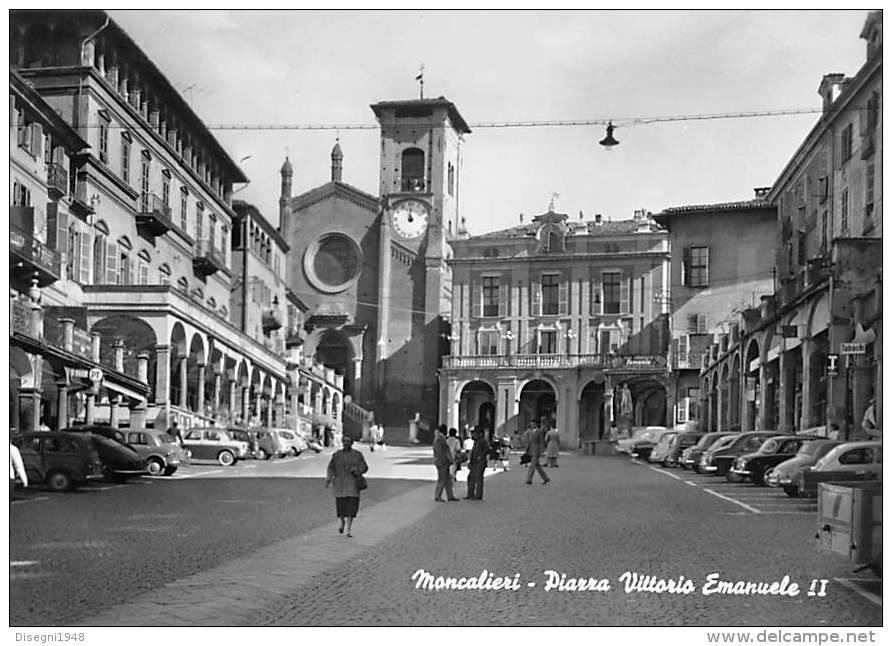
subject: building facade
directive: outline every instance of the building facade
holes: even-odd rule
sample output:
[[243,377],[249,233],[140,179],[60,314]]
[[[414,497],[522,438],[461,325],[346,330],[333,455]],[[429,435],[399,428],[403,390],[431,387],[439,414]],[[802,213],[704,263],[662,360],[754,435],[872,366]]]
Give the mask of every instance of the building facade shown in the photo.
[[852,79],[839,74],[825,75],[818,89],[824,112],[765,196],[777,207],[775,270],[779,289],[763,298],[759,308],[743,311],[738,342],[712,345],[703,366],[701,393],[715,399],[732,377],[742,383],[742,429],[760,428],[826,434],[850,438],[863,436],[862,421],[872,401],[876,427],[882,428],[882,181],[882,13],[876,10],[868,15],[861,36],[867,43],[866,62]]
[[764,262],[766,249],[774,248],[777,230],[775,207],[765,199],[768,189],[756,189],[754,200],[667,208],[653,218],[669,232],[670,259],[670,288],[666,296],[670,305],[671,344],[669,357],[671,372],[670,390],[674,393],[675,407],[672,418],[676,426],[698,421],[700,427],[722,430],[740,430],[739,377],[729,377],[720,391],[710,390],[701,407],[700,374],[703,354],[716,339],[726,346],[737,344],[740,335],[739,320],[741,312],[760,306],[762,296],[773,293],[775,286],[775,268]]
[[458,429],[477,425],[500,436],[524,430],[530,421],[546,418],[557,425],[563,447],[573,448],[608,436],[612,426],[623,429],[644,425],[664,425],[673,406],[667,386],[668,309],[661,296],[668,289],[669,261],[667,233],[656,226],[647,211],[638,211],[632,220],[609,222],[598,216],[592,221],[574,221],[552,209],[514,228],[453,241],[450,355],[444,358],[440,375],[441,421]]
[[380,102],[371,106],[381,126],[380,187],[376,196],[343,182],[344,155],[338,143],[331,152],[331,182],[292,197],[294,169],[288,159],[282,167],[280,230],[291,251],[287,270],[288,284],[307,306],[307,339],[304,353],[342,374],[349,403],[344,409],[345,421],[367,426],[372,417],[386,426],[404,427],[416,414],[423,423],[435,424],[439,414],[437,374],[448,328],[451,242],[460,224],[459,207],[461,148],[469,129],[453,103],[441,98]]
[[73,268],[63,260],[63,251],[71,242],[66,229],[59,225],[73,218],[93,215],[93,207],[77,197],[77,180],[87,143],[52,108],[20,74],[10,70],[10,427],[19,430],[66,426],[70,418],[86,411],[98,395],[125,398],[135,409],[144,408],[149,387],[134,376],[125,374],[116,360],[117,354],[100,357],[97,337],[58,312],[77,303],[71,291]]
[[266,342],[270,337],[235,320],[230,307],[236,280],[231,249],[233,224],[237,217],[232,205],[233,184],[247,182],[245,176],[178,92],[126,32],[102,11],[14,11],[10,16],[10,63],[87,145],[76,156],[76,173],[70,177],[66,208],[54,210],[55,221],[46,225],[56,233],[48,246],[59,254],[67,301],[48,303],[45,311],[62,325],[91,335],[91,354],[97,364],[113,366],[131,381],[114,387],[106,379],[88,389],[83,407],[70,404],[65,415],[57,414],[56,427],[72,423],[106,422],[118,426],[166,427],[176,419],[182,427],[219,423],[264,421],[276,424],[285,419],[282,402],[288,402],[289,377],[284,346]]

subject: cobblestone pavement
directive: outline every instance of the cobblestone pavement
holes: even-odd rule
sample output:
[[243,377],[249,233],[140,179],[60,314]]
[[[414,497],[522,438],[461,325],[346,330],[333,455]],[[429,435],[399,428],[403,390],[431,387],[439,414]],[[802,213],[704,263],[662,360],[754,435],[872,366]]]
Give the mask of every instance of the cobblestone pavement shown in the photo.
[[[755,513],[729,498],[708,493],[680,471],[662,473],[622,458],[564,454],[551,484],[527,486],[516,459],[509,473],[487,471],[484,502],[433,503],[429,447],[398,447],[372,454],[362,448],[373,469],[352,540],[336,534],[330,495],[318,496],[326,458],[238,465],[222,478],[214,467],[191,467],[180,481],[145,480],[151,483],[61,496],[43,495],[12,509],[11,559],[36,564],[11,567],[11,624],[152,625],[506,625],[875,626],[882,623],[882,608],[847,580],[855,578],[843,558],[817,552],[814,546],[815,518],[792,502],[787,513]],[[519,580],[519,590],[417,591],[411,577],[419,569],[441,576],[478,576],[484,571]],[[796,597],[703,595],[700,588],[714,571],[727,581],[776,581],[787,575],[804,589]],[[694,582],[695,593],[624,592],[619,577],[625,571]],[[545,591],[545,569],[576,577],[608,579],[610,591]],[[828,579],[825,597],[807,595],[811,579]],[[707,488],[716,489],[720,479],[712,478]],[[98,561],[108,565],[94,575]]]

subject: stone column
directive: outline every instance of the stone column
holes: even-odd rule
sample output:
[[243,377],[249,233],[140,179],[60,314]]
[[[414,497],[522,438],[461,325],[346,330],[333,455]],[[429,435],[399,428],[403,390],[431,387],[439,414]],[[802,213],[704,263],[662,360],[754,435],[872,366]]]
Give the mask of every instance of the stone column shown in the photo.
[[607,387],[605,387],[604,395],[605,417],[605,423],[609,429],[613,427],[615,422],[614,413],[614,407],[613,403],[614,395],[613,389],[609,387],[609,382],[607,382]]
[[275,424],[280,427],[285,427],[285,413],[286,407],[285,394],[283,390],[280,398],[275,402]]
[[124,369],[124,344],[122,339],[119,338],[115,340],[113,345],[114,355],[114,366],[116,371],[123,373]]
[[[274,403],[271,399],[267,400],[266,417],[265,424],[268,428],[273,426],[273,413]],[[277,402],[275,405],[278,406]]]
[[57,382],[58,417],[57,422],[57,430],[60,430],[69,426],[68,413],[68,385],[66,381]]
[[166,345],[158,345],[155,347],[156,353],[156,370],[155,393],[155,404],[159,406],[166,406],[169,400],[170,355],[170,348]]
[[353,359],[354,367],[353,390],[352,396],[354,401],[358,403],[358,402],[362,401],[362,370],[363,360],[361,357]]
[[214,375],[213,390],[213,407],[214,415],[216,415],[221,403],[220,399],[221,395],[222,375],[219,371],[215,371]]
[[812,412],[812,374],[811,357],[814,352],[815,344],[809,339],[804,339],[802,343],[801,356],[802,366],[801,416],[799,424],[800,431],[814,426],[816,422]]
[[763,430],[767,429],[767,423],[769,416],[769,412],[768,408],[772,405],[771,400],[772,394],[772,385],[768,385],[768,379],[770,372],[767,365],[763,360],[759,367],[759,375],[760,391],[758,429]]
[[188,386],[188,357],[183,356],[180,361],[179,366],[180,398],[178,405],[185,410],[188,410],[188,400],[187,396],[188,394],[187,390]]
[[[864,355],[853,355],[850,380],[852,403],[852,417],[853,425],[850,439],[868,439],[862,428],[861,424],[872,390],[872,377],[869,365]],[[876,398],[880,399],[882,395],[878,393]]]
[[120,395],[116,394],[109,394],[108,400],[109,404],[110,426],[113,428],[118,428],[119,426],[118,414],[119,412],[118,408],[121,401]]
[[197,392],[196,403],[196,410],[199,414],[204,415],[205,390],[206,380],[205,370],[207,365],[203,363],[197,363],[198,371]]
[[258,390],[255,394],[254,415],[257,419],[260,423],[262,419],[262,403],[263,395],[262,390]]
[[779,371],[780,390],[778,420],[778,431],[782,433],[793,433],[796,427],[795,412],[795,368],[796,352],[790,352],[781,352]]
[[96,395],[94,392],[86,391],[85,410],[85,423],[89,425],[94,422],[95,414],[95,403]]
[[[138,428],[146,428],[147,401],[139,401],[132,405],[130,415],[130,427],[135,429]],[[151,356],[147,353],[143,352],[138,355],[137,372],[138,379],[143,383],[148,384],[148,362]]]
[[70,318],[61,318],[57,321],[62,325],[63,331],[63,349],[69,352],[73,352],[73,339],[74,319]]
[[96,363],[100,363],[101,334],[95,331],[91,333],[91,359]]
[[229,411],[231,419],[236,417],[237,411],[236,386],[236,380],[229,380],[228,384],[229,394]]
[[249,386],[242,386],[241,399],[241,411],[242,423],[247,424],[249,417]]

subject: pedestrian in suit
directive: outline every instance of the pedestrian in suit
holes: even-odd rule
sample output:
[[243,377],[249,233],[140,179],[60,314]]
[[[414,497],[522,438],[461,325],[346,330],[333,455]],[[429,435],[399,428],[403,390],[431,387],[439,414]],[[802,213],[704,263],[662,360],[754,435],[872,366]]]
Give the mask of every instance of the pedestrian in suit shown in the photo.
[[454,482],[456,479],[456,475],[459,468],[462,456],[461,441],[458,437],[458,432],[456,428],[451,428],[446,441],[451,452],[453,461],[450,467],[450,473]]
[[531,458],[529,465],[526,484],[532,484],[532,480],[534,472],[538,472],[544,484],[548,484],[551,480],[544,471],[539,461],[541,456],[545,449],[544,432],[543,427],[537,427],[529,436],[526,452]]
[[544,438],[546,445],[546,450],[547,466],[554,468],[558,468],[559,446],[559,432],[552,426],[545,434]]
[[469,460],[468,488],[466,498],[474,500],[482,500],[483,496],[483,491],[484,475],[487,464],[487,456],[489,452],[489,448],[488,443],[482,431],[479,427],[475,427],[472,436],[474,441]]
[[453,494],[453,483],[450,471],[450,467],[453,463],[452,453],[446,440],[447,427],[441,424],[437,429],[436,436],[433,443],[433,448],[434,462],[437,472],[438,477],[435,492],[434,500],[438,502],[443,502],[442,494],[445,487],[448,501],[455,501],[460,500]]

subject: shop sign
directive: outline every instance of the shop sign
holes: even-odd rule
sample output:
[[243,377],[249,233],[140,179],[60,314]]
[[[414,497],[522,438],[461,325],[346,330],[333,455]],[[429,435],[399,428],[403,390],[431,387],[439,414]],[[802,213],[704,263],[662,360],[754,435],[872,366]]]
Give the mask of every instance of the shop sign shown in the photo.
[[840,354],[852,354],[861,355],[866,353],[866,344],[862,343],[840,343]]

